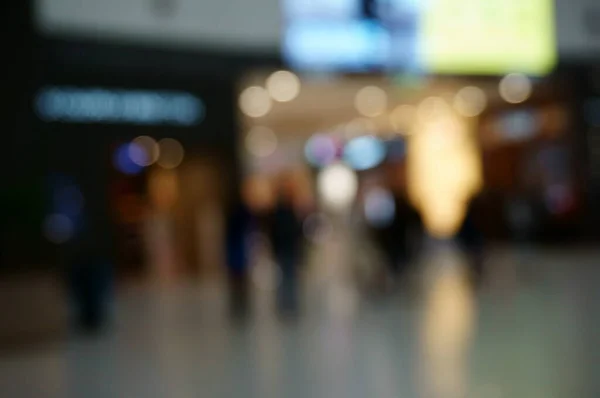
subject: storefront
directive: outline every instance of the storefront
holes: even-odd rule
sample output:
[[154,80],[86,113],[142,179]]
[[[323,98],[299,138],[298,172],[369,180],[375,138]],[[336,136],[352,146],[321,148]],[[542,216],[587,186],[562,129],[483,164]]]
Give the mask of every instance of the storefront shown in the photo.
[[384,154],[397,151],[408,160],[408,187],[414,205],[428,207],[419,210],[423,213],[431,212],[431,229],[438,228],[440,220],[451,213],[460,221],[466,209],[441,215],[439,209],[449,207],[450,198],[457,198],[457,204],[477,202],[485,234],[491,238],[505,240],[526,238],[538,240],[581,237],[587,210],[583,191],[585,183],[579,155],[580,139],[576,109],[577,95],[565,82],[565,75],[558,73],[543,79],[534,79],[521,74],[509,74],[503,77],[428,77],[404,75],[396,78],[376,76],[339,77],[335,79],[298,78],[286,72],[257,72],[247,76],[239,91],[242,137],[238,143],[250,181],[255,183],[256,199],[267,203],[273,200],[266,187],[288,170],[300,171],[308,168],[316,173],[312,185],[318,191],[318,173],[332,164],[342,163],[357,171],[359,188],[382,172]]
[[[135,63],[122,67],[100,63],[94,66],[89,58],[82,66],[59,56],[55,63],[40,70],[31,101],[34,117],[33,128],[39,140],[43,186],[46,199],[41,229],[44,233],[45,249],[51,262],[64,262],[68,247],[76,243],[84,231],[93,230],[93,239],[115,258],[118,273],[125,275],[196,275],[214,271],[221,266],[218,249],[223,211],[236,177],[235,126],[232,76],[223,75],[214,77],[201,73],[193,75],[146,67]],[[111,54],[104,46],[91,48],[92,60],[100,54]],[[153,60],[159,55],[150,51]]]

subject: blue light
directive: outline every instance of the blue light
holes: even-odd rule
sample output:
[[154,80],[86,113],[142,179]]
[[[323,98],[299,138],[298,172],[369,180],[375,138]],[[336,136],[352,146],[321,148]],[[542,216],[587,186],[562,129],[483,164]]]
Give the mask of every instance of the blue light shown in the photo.
[[317,134],[310,138],[306,144],[305,149],[305,157],[310,164],[316,167],[323,167],[331,163],[336,160],[338,153],[338,148],[335,141],[331,138],[322,134]]
[[119,146],[115,152],[113,160],[115,168],[121,172],[128,175],[136,175],[142,171],[143,167],[137,164],[131,159],[130,152],[130,145],[134,144],[124,144]]
[[162,124],[187,126],[200,123],[205,115],[205,107],[203,102],[198,98],[188,93],[171,91],[117,90],[110,90],[98,88],[48,87],[41,90],[38,94],[35,101],[35,108],[41,119],[47,121],[58,121],[76,123],[116,123],[146,125],[157,125]]
[[361,171],[370,169],[376,167],[384,161],[386,153],[386,149],[384,143],[376,137],[368,136],[364,136],[353,139],[345,145],[343,156],[344,160],[350,167],[356,170]]

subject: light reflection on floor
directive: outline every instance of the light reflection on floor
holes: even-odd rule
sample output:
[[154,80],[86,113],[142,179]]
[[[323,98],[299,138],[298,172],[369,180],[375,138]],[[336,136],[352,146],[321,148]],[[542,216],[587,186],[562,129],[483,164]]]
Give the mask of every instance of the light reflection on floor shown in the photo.
[[282,323],[273,315],[270,289],[258,290],[253,302],[254,316],[244,325],[234,324],[226,315],[225,291],[218,285],[187,285],[160,291],[149,286],[128,289],[119,296],[117,324],[112,332],[96,340],[75,340],[25,354],[0,358],[0,397],[281,397],[500,398],[589,398],[600,396],[600,384],[596,374],[600,360],[597,338],[600,334],[600,315],[595,304],[600,298],[600,271],[596,268],[598,252],[542,251],[533,256],[535,263],[515,265],[515,250],[497,250],[488,262],[493,268],[513,267],[514,283],[492,280],[480,291],[474,293],[464,281],[462,258],[448,248],[435,249],[424,261],[421,295],[397,294],[386,299],[364,300],[346,283],[311,284],[305,291],[303,316],[295,322]]

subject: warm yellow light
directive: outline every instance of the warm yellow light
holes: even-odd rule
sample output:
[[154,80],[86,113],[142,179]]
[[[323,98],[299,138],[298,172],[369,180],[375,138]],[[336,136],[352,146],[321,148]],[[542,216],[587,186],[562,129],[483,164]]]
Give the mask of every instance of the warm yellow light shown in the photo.
[[176,171],[157,168],[155,168],[150,173],[148,181],[148,192],[151,202],[155,207],[156,209],[165,211],[168,210],[174,206],[178,199],[179,193],[179,183]]
[[424,123],[428,122],[437,118],[443,117],[450,113],[450,107],[444,99],[440,97],[428,97],[422,101],[419,105],[417,109],[417,115],[420,123]]
[[268,114],[272,107],[271,97],[270,96],[266,89],[258,86],[252,86],[247,88],[240,94],[239,101],[239,106],[242,112],[247,116],[255,118],[262,117]]
[[509,103],[516,104],[524,102],[531,96],[533,89],[531,80],[526,75],[518,73],[514,73],[506,76],[502,79],[499,85],[499,92],[502,98]]
[[146,136],[139,136],[131,142],[137,147],[141,149],[144,153],[142,159],[138,156],[131,157],[134,162],[140,166],[148,166],[154,164],[158,160],[160,153],[160,149],[158,143],[152,137]]
[[294,73],[287,71],[278,71],[269,76],[266,82],[266,88],[270,95],[275,101],[282,102],[288,102],[293,100],[299,95],[301,86],[300,80]]
[[365,116],[372,117],[378,116],[384,113],[387,107],[387,93],[382,89],[375,86],[367,86],[358,91],[355,98],[355,106],[358,112]]
[[428,101],[430,106],[426,106],[428,117],[420,118],[408,146],[409,193],[412,201],[422,214],[425,226],[431,235],[442,238],[452,237],[458,230],[464,219],[468,202],[481,186],[481,168],[478,150],[473,138],[465,123],[453,113],[440,113],[434,110],[442,103],[437,99]]
[[465,117],[475,117],[480,115],[484,111],[487,106],[487,96],[483,90],[474,86],[469,86],[461,89],[454,98],[453,107],[461,115]]
[[157,160],[158,165],[166,169],[173,169],[179,166],[183,160],[184,156],[184,151],[183,147],[176,139],[166,138],[159,141],[160,155],[158,161]]
[[395,130],[402,133],[407,134],[410,130],[415,120],[416,115],[417,111],[415,107],[411,105],[400,105],[393,110],[390,116],[390,121],[392,125]]

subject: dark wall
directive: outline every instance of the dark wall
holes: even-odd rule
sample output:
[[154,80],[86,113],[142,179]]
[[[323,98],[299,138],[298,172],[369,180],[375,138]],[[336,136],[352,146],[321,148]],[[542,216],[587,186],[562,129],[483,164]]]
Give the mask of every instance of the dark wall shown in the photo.
[[[36,39],[31,24],[31,7],[29,1],[16,1],[3,5],[1,16],[3,29],[2,40],[2,56],[5,73],[0,81],[4,98],[1,119],[2,124],[0,164],[1,181],[0,188],[0,269],[6,268],[13,260],[13,254],[20,251],[9,250],[17,242],[23,242],[29,239],[32,244],[39,245],[39,237],[32,233],[38,229],[42,203],[39,193],[40,181],[39,144],[32,130],[28,107],[32,84],[31,79],[34,73],[33,54]],[[28,248],[24,247],[20,252],[27,253]]]
[[[144,134],[157,138],[172,137],[183,143],[187,153],[215,153],[235,170],[237,160],[235,154],[236,115],[235,110],[236,82],[241,74],[254,67],[276,67],[281,65],[278,55],[240,55],[216,51],[170,49],[58,37],[38,37],[32,25],[32,9],[29,1],[19,1],[8,7],[3,14],[5,59],[8,65],[7,79],[3,79],[6,102],[3,131],[2,150],[1,218],[2,240],[0,244],[1,269],[24,270],[42,266],[56,258],[56,248],[45,241],[41,233],[43,219],[48,210],[48,175],[55,173],[69,174],[81,182],[91,199],[89,204],[100,221],[106,219],[107,186],[111,176],[111,150],[115,144]],[[206,105],[206,118],[200,125],[187,127],[49,123],[39,120],[33,109],[35,93],[46,85],[57,85],[156,90],[178,90],[192,93],[203,99]]]

